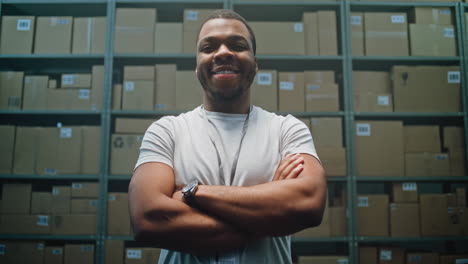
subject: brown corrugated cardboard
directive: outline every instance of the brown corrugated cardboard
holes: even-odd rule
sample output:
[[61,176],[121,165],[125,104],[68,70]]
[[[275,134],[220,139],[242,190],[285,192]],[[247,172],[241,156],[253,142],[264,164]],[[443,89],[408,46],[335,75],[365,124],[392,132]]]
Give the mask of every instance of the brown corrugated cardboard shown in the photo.
[[449,25],[437,25],[431,24],[427,25],[421,24],[410,24],[409,28],[410,42],[410,48],[412,56],[455,56],[457,55],[455,34],[455,30],[453,26]]
[[279,105],[278,110],[285,112],[302,112],[305,110],[304,89],[304,74],[301,72],[278,72],[279,94],[278,92]]
[[466,219],[467,208],[459,207],[448,207],[447,210],[449,222],[449,225],[447,230],[446,235],[451,236],[464,236],[464,226],[465,228],[467,217]]
[[115,110],[121,110],[122,106],[122,84],[115,84],[113,85],[112,96],[112,109]]
[[326,172],[327,177],[340,176],[346,176],[346,155],[345,148],[337,146],[330,146],[316,145],[317,154],[319,155],[322,164]]
[[420,220],[419,203],[390,203],[390,236],[395,237],[418,237],[421,235],[420,230]]
[[154,46],[154,29],[157,18],[157,13],[155,8],[117,8],[116,11],[114,47],[115,53],[152,53]]
[[310,118],[299,118],[299,120],[305,124],[309,130],[310,132],[311,128],[311,122]]
[[457,66],[394,66],[392,69],[392,75],[394,99],[394,106],[395,112],[456,112],[460,111],[460,68]]
[[154,66],[124,66],[124,80],[127,81],[134,81],[138,80],[145,81],[154,81],[155,77],[155,70]]
[[260,107],[268,111],[278,111],[278,91],[277,70],[259,70],[250,88],[252,104]]
[[392,89],[390,76],[390,72],[378,71],[353,71],[352,74],[353,84],[352,82],[353,90],[353,94],[365,94],[372,93],[376,94],[381,93],[392,93]]
[[95,182],[73,182],[71,185],[71,198],[97,198],[98,196],[99,188],[99,184]]
[[91,110],[98,110],[102,109],[103,98],[104,84],[104,66],[102,65],[94,65],[92,68],[92,74],[91,95]]
[[334,83],[326,83],[324,84],[308,84],[305,88],[305,100],[306,98],[305,107],[306,112],[322,111],[326,111],[331,112],[339,111],[339,92],[338,85]]
[[49,192],[32,192],[31,201],[31,212],[29,212],[33,215],[43,214],[47,215],[53,213],[51,212],[52,200],[52,194]]
[[[90,214],[84,215],[86,214],[74,214],[72,215],[54,215],[52,222],[52,234],[57,235],[96,235],[96,215]],[[65,252],[65,256],[67,255]]]
[[125,264],[135,264],[152,263],[153,261],[153,257],[152,252],[150,248],[126,248],[125,251]]
[[94,253],[95,249],[93,244],[66,244],[64,248],[64,264],[69,264],[90,263],[94,263]]
[[304,12],[303,15],[302,19],[304,26],[305,49],[305,54],[308,55],[319,55],[319,39],[318,26],[317,28],[318,22],[317,13],[313,12]]
[[311,132],[314,139],[314,145],[327,146],[343,147],[343,137],[342,118],[338,117],[321,117],[319,118],[311,118]]
[[369,94],[354,94],[353,97],[354,101],[353,102],[354,110],[357,112],[393,112],[393,105],[392,94],[389,93],[385,94],[367,93]]
[[157,22],[155,28],[154,52],[157,53],[176,53],[174,54],[182,53],[183,35],[183,23],[167,23]]
[[436,153],[441,151],[441,147],[440,132],[439,126],[435,125],[405,125],[403,128],[404,132],[405,152],[411,153],[412,152],[432,152]]
[[335,83],[335,72],[333,71],[304,71],[304,76],[305,88],[309,85],[323,84],[330,83]]
[[0,72],[0,109],[6,109],[17,110],[21,109],[21,105],[23,93],[23,80],[24,72],[18,72],[8,71],[6,72]]
[[105,47],[106,25],[106,17],[74,17],[73,20],[73,28],[72,51],[73,54],[94,53],[98,53],[103,54]]
[[190,110],[198,106],[202,103],[203,92],[202,87],[198,80],[194,71],[176,71],[176,85],[175,98],[176,110]]
[[155,122],[155,119],[151,119],[131,118],[116,118],[115,125],[115,133],[130,134],[134,133],[137,134],[141,135],[145,133],[149,126],[154,122]]
[[456,206],[459,207],[466,207],[467,203],[466,198],[466,190],[463,188],[456,188],[456,201],[457,199]]
[[44,256],[44,263],[47,264],[63,264],[64,258],[64,256],[63,247],[57,246],[47,246],[45,247]]
[[47,92],[49,85],[49,78],[46,74],[41,76],[25,76],[24,80],[23,103],[23,110],[43,110],[47,108]]
[[91,86],[91,74],[62,74],[61,77],[61,88],[88,88],[88,90]]
[[337,32],[336,11],[318,11],[317,13],[319,45],[319,54],[323,56],[324,55],[338,55]]
[[11,174],[13,167],[13,160],[15,140],[16,126],[0,125],[0,137],[2,140],[0,143],[0,157],[2,157],[0,160],[0,173],[7,174]]
[[418,201],[418,190],[417,183],[413,182],[404,182],[402,183],[392,183],[392,201],[395,203],[417,203]]
[[362,264],[374,264],[378,263],[378,248],[374,247],[361,247],[363,246],[359,247],[359,259],[360,257],[359,263]]
[[53,79],[50,79],[48,82],[48,88],[55,89],[57,89],[57,80]]
[[15,214],[4,214],[0,216],[0,223],[1,221],[0,230],[1,233],[10,234],[50,234],[51,229],[50,216],[46,215],[37,215]]
[[[441,255],[439,260],[440,260],[439,264],[451,264],[466,263],[467,260],[468,262],[468,255],[466,254],[463,255],[461,254],[457,255]],[[461,262],[457,262],[458,259]]]
[[329,237],[331,236],[331,232],[329,212],[328,202],[327,201],[327,205],[324,210],[323,215],[322,221],[319,226],[308,228],[294,234],[294,237]]
[[447,232],[449,224],[448,212],[447,211],[448,206],[447,196],[443,194],[421,194],[420,197],[421,236],[442,236],[447,235]]
[[114,175],[125,175],[132,174],[135,165],[139,154],[139,149],[141,145],[142,135],[124,134],[112,134],[111,148],[110,173]]
[[364,13],[360,12],[352,12],[351,15],[351,22],[350,20],[351,28],[351,46],[352,50],[351,54],[354,56],[363,56],[364,54]]
[[355,136],[356,148],[356,167],[357,175],[364,176],[404,176],[404,153],[403,130],[403,125],[401,121],[358,121],[356,124],[356,132]]
[[80,169],[81,174],[92,174],[97,175],[99,172],[100,150],[101,142],[101,127],[97,126],[83,126],[82,128],[81,152],[80,150],[81,155],[80,160],[81,160]]
[[438,253],[418,252],[416,253],[407,253],[406,256],[406,264],[439,264],[439,253]]
[[69,186],[53,186],[52,189],[52,203],[51,210],[52,214],[69,214],[71,209],[70,210],[71,204],[71,187]]
[[122,98],[122,110],[152,110],[154,106],[153,100],[154,98],[154,81],[143,81],[140,80],[136,81],[125,81],[124,84]]
[[333,264],[348,263],[348,257],[346,256],[300,256],[299,255],[297,264]]
[[365,34],[365,54],[368,56],[409,56],[408,41],[408,34],[406,13],[402,13],[364,12]]
[[387,247],[383,248],[379,248],[379,264],[400,264],[405,263],[405,249],[403,248],[390,248]]
[[0,260],[2,260],[2,264],[15,264],[19,263],[38,264],[43,264],[44,250],[45,246],[43,242],[25,241],[8,241],[4,243],[5,247],[5,251],[4,260],[0,255]]
[[155,67],[155,79],[156,77],[155,86],[155,96],[154,101],[155,105],[155,109],[160,110],[175,110],[176,106],[175,97],[176,99],[176,64],[156,64]]
[[5,183],[2,187],[2,214],[30,214],[31,191],[32,187],[31,184],[9,183]]
[[412,12],[413,22],[416,24],[427,24],[448,25],[452,25],[452,13],[451,8],[445,7],[414,7]]
[[209,16],[215,9],[184,9],[183,26],[183,53],[196,53],[197,47],[197,43],[198,34],[201,28],[202,24]]
[[108,193],[107,224],[107,235],[130,235],[131,232],[130,227],[130,218],[128,206],[128,193]]
[[62,88],[60,89],[47,89],[47,110],[91,110],[91,89],[66,89]]
[[31,174],[35,173],[36,156],[38,145],[38,139],[41,128],[37,127],[17,127],[16,132],[16,141],[14,153],[13,168],[13,174]]
[[33,41],[35,25],[35,16],[3,16],[2,21],[0,45],[0,54],[32,54]]
[[105,264],[124,264],[124,241],[120,240],[106,240],[105,243]]
[[360,195],[356,198],[358,199],[357,203],[358,227],[358,234],[361,236],[389,236],[389,199],[388,195]]
[[[257,46],[257,54],[280,55],[305,55],[304,38],[304,25],[300,22],[272,22],[250,22],[249,24],[255,34]],[[328,30],[326,34],[330,34]],[[288,48],[284,48],[286,44]]]
[[449,156],[445,153],[434,153],[424,152],[422,153],[405,153],[405,176],[443,176],[450,176],[450,161]]
[[96,199],[89,199],[76,198],[72,199],[71,200],[71,214],[96,214],[97,210],[98,202]]
[[330,222],[331,236],[336,237],[340,237],[347,236],[348,232],[347,233],[348,227],[348,223],[346,209],[345,207],[330,207],[329,210]]
[[464,131],[463,127],[448,126],[444,126],[443,129],[443,147],[449,149],[460,149],[464,148],[465,144],[464,135]]
[[64,16],[62,17],[37,17],[37,22],[34,45],[34,53],[54,53],[52,54],[70,53],[71,51],[72,26],[73,22],[73,18],[70,16]]

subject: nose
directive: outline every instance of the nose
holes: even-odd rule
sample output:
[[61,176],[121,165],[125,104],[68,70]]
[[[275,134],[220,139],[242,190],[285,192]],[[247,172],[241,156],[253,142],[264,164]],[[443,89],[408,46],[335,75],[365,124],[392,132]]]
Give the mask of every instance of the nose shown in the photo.
[[223,44],[219,46],[219,47],[215,54],[215,62],[221,62],[232,61],[233,56],[233,52],[225,45]]

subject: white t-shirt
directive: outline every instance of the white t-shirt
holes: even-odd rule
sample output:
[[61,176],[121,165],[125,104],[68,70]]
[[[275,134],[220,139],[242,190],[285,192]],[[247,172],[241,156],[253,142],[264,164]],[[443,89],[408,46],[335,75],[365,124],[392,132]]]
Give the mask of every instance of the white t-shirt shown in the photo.
[[[173,168],[175,173],[175,180],[177,185],[183,185],[196,178],[203,185],[216,185],[251,186],[271,181],[280,161],[287,155],[295,153],[303,153],[312,155],[318,159],[312,137],[306,125],[291,115],[283,117],[254,106],[251,110],[244,139],[241,148],[234,178],[230,184],[232,164],[242,136],[242,132],[246,115],[209,112],[200,107],[176,117],[172,116],[164,117],[152,124],[146,132],[142,142],[139,158],[135,167],[147,162],[162,162]],[[233,254],[227,254],[230,260],[234,259],[235,263],[291,263],[290,242],[290,236],[284,237],[270,237],[255,242],[249,245]],[[162,250],[160,263],[213,263],[215,256],[203,258],[196,257],[179,252]],[[219,173],[221,160],[223,173]],[[220,174],[224,175],[224,181],[220,179]],[[216,126],[211,125],[207,118]]]

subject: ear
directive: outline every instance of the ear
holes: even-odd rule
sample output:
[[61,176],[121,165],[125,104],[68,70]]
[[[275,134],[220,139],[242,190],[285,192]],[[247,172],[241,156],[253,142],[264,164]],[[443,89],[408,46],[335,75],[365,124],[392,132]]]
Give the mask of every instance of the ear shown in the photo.
[[258,73],[258,65],[257,58],[258,57],[254,56],[255,67],[256,69],[256,73]]

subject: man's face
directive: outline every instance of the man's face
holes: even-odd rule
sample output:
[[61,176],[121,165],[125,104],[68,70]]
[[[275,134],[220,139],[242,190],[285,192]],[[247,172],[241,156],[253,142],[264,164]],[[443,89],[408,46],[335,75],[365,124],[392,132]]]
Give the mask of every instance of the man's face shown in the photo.
[[199,34],[199,40],[197,44],[197,66],[196,68],[197,76],[208,97],[213,100],[219,102],[226,102],[233,101],[239,98],[247,92],[254,78],[257,71],[257,64],[255,56],[253,54],[253,50],[248,29],[242,22],[234,19],[211,19],[204,24]]

